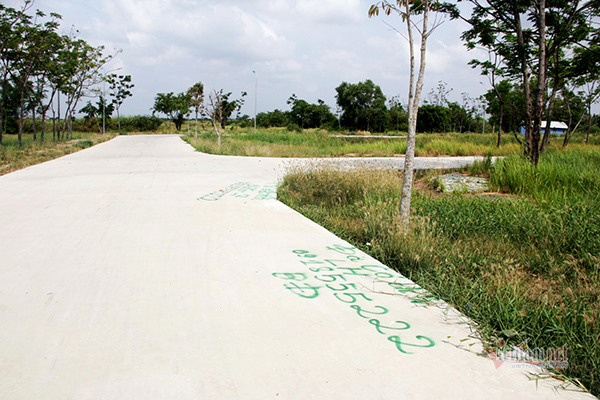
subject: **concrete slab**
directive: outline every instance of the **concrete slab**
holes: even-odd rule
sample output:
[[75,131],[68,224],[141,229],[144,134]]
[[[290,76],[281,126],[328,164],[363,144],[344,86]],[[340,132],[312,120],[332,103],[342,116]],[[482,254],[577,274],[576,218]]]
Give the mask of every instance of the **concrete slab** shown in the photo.
[[198,153],[176,136],[133,136],[118,138],[79,153],[0,177],[0,399],[332,399],[505,399],[585,399],[593,396],[553,389],[560,382],[553,380],[531,381],[525,373],[537,371],[481,356],[482,348],[461,316],[441,304],[425,306],[422,289],[274,199],[274,185],[283,172],[283,160],[212,156]]

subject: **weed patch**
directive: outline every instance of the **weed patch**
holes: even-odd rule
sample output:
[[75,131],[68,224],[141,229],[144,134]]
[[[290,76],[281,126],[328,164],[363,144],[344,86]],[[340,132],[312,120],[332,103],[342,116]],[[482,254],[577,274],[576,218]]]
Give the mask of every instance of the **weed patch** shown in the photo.
[[531,348],[568,348],[568,368],[560,373],[578,380],[596,395],[600,393],[600,256],[600,202],[597,195],[600,176],[600,159],[594,149],[576,148],[545,155],[536,170],[516,156],[495,164],[477,167],[480,174],[487,173],[496,187],[519,196],[490,198],[468,195],[433,195],[417,190],[412,203],[411,229],[406,233],[400,227],[398,211],[401,177],[396,171],[362,168],[342,172],[329,165],[297,167],[284,179],[278,193],[281,200],[403,274],[460,310],[481,325],[483,336],[494,342],[517,344],[527,341]]
[[107,134],[105,135],[74,132],[73,139],[67,142],[63,141],[54,141],[49,138],[42,144],[33,142],[32,135],[23,135],[23,147],[18,147],[16,135],[4,135],[3,141],[3,145],[0,149],[0,175],[6,174],[33,165],[61,157],[86,148],[113,138],[114,134]]

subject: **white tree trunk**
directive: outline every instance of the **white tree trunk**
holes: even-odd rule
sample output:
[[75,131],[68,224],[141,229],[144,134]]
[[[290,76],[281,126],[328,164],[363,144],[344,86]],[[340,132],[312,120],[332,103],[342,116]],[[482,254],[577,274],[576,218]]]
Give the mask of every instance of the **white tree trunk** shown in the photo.
[[412,190],[414,175],[414,161],[416,142],[416,130],[418,110],[422,91],[426,62],[426,47],[428,35],[428,15],[429,1],[424,1],[424,9],[421,36],[420,59],[420,64],[419,73],[416,85],[414,85],[415,75],[415,61],[413,37],[413,28],[411,18],[410,10],[408,2],[405,3],[406,11],[406,21],[407,25],[410,51],[410,82],[408,112],[408,126],[407,143],[400,208],[401,223],[406,232],[409,228]]

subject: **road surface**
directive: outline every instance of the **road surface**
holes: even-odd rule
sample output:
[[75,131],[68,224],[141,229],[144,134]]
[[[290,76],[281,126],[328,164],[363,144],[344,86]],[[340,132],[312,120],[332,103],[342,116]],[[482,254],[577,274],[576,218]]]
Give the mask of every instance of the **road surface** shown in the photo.
[[466,320],[415,285],[317,225],[275,200],[275,186],[289,160],[214,156],[198,153],[176,136],[123,136],[72,155],[0,177],[0,399],[336,399],[586,399],[592,396],[569,391],[553,391],[556,380],[530,381],[525,373],[537,371],[529,366],[488,358]]

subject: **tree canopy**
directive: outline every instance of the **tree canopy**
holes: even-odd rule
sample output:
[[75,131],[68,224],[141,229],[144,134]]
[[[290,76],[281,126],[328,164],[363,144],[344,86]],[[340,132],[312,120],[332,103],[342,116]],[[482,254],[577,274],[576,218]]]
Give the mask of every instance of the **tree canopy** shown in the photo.
[[184,121],[185,116],[190,112],[190,97],[185,93],[180,93],[176,95],[172,92],[167,93],[159,93],[156,95],[154,105],[152,109],[153,110],[153,114],[158,113],[164,114],[166,116],[175,124],[177,131],[180,131]]
[[[23,123],[26,113],[32,113],[35,128],[35,114],[40,113],[42,117],[40,141],[44,140],[44,124],[48,111],[52,108],[55,121],[53,132],[56,138],[68,137],[72,132],[72,121],[81,99],[91,94],[94,86],[100,82],[99,69],[114,57],[104,55],[104,46],[94,47],[78,37],[78,31],[72,30],[69,34],[61,35],[57,32],[61,16],[55,13],[47,14],[39,10],[32,11],[33,0],[25,0],[21,8],[16,9],[0,4],[0,147],[4,132],[17,132],[21,143]],[[34,140],[37,140],[37,132],[34,127]],[[51,106],[56,103],[56,110]]]
[[341,125],[346,128],[354,130],[359,130],[383,132],[387,124],[387,116],[386,99],[380,87],[376,85],[370,80],[353,84],[342,82],[336,89],[337,105],[342,109],[341,121]]

